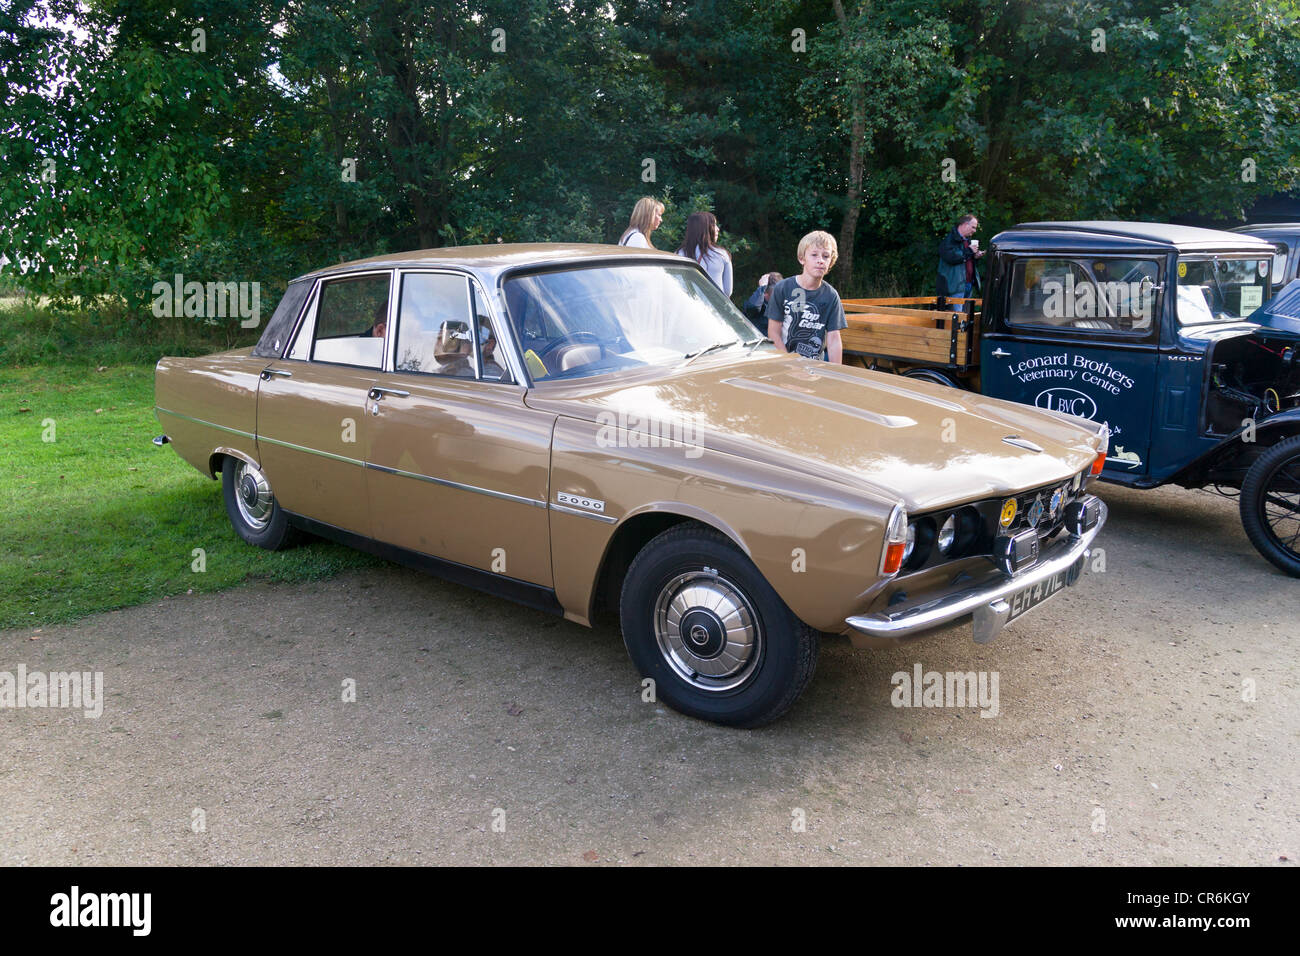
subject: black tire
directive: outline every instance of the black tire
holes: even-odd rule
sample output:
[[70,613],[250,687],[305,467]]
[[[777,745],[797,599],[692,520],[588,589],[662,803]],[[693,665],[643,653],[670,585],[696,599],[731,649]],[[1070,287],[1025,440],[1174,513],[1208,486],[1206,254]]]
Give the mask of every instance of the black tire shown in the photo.
[[1300,578],[1300,436],[1284,440],[1263,453],[1250,468],[1242,484],[1239,504],[1244,527],[1250,541],[1267,560],[1289,575]]
[[[657,698],[686,715],[730,726],[755,727],[776,720],[795,703],[815,673],[820,633],[797,618],[749,559],[724,534],[692,523],[674,526],[651,540],[635,557],[623,582],[620,604],[621,629],[628,652],[642,676],[654,679]],[[724,647],[723,633],[735,640]]]
[[937,370],[926,368],[915,368],[903,373],[903,377],[924,381],[960,390],[965,390],[964,386],[957,379]]
[[[248,543],[273,551],[292,547],[301,540],[301,533],[289,524],[286,514],[275,499],[264,476],[258,469],[233,456],[223,458],[222,473],[223,496],[228,518],[235,531]],[[253,490],[249,489],[248,482],[253,484]]]

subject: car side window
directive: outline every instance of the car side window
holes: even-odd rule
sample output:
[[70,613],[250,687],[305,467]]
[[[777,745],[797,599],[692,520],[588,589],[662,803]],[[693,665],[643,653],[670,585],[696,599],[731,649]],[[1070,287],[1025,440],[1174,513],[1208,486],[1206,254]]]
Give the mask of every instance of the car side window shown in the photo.
[[1012,269],[1006,322],[1013,327],[1031,327],[1073,331],[1146,335],[1154,326],[1160,268],[1156,260],[1081,257],[1077,258],[1027,258],[1015,260]]
[[305,361],[310,359],[314,336],[315,320],[317,311],[318,299],[312,297],[290,350],[287,355],[289,359]]
[[1270,280],[1273,285],[1278,286],[1285,284],[1287,280],[1286,270],[1289,248],[1287,244],[1283,242],[1274,243],[1279,247],[1279,251],[1274,254],[1273,259]]
[[499,331],[489,314],[488,309],[478,288],[471,283],[471,300],[475,317],[475,331],[480,377],[483,381],[511,382],[512,378],[506,367],[506,360],[500,349],[500,338]]
[[403,275],[394,366],[395,370],[470,379],[476,378],[475,344],[470,321],[469,280],[465,275],[411,273]]
[[387,322],[390,280],[388,275],[338,279],[323,283],[316,306],[311,359],[318,361],[379,369],[382,365]]

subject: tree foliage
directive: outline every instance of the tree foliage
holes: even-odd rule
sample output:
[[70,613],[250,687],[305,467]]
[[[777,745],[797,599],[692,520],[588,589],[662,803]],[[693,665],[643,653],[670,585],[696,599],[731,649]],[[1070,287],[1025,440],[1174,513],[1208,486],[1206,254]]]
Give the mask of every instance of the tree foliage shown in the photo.
[[794,243],[811,228],[839,235],[843,260],[831,279],[847,291],[930,289],[937,241],[959,213],[977,212],[989,232],[1023,219],[1239,217],[1257,197],[1300,187],[1300,2],[1240,0],[1184,5],[1166,0],[812,0],[659,0],[355,0],[3,0],[0,15],[0,248],[40,295],[123,298],[139,313],[153,283],[179,272],[202,281],[259,281],[268,300],[291,276],[326,262],[399,249],[499,241],[613,241],[639,195],[656,195],[670,206],[654,244],[676,249],[687,213],[703,207],[716,211],[737,264],[738,292],[762,271],[795,272]]

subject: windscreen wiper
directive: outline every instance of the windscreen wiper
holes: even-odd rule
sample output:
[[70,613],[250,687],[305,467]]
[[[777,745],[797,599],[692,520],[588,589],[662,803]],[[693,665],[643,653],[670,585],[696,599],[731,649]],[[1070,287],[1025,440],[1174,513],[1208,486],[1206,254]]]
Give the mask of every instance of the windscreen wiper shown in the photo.
[[688,364],[696,358],[714,351],[726,348],[731,346],[737,344],[739,340],[734,340],[729,342],[717,343],[707,347],[694,353],[690,353],[684,356],[685,361],[682,365]]

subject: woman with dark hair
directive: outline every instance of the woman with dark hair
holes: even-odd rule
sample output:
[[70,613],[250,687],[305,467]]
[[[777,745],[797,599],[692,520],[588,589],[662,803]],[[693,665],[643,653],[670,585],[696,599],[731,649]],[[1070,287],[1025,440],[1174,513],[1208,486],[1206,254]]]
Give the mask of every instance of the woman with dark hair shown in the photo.
[[720,231],[715,215],[709,212],[697,212],[688,217],[684,241],[676,254],[694,259],[703,267],[710,278],[728,297],[732,294],[733,284],[731,259],[728,252],[716,244]]

